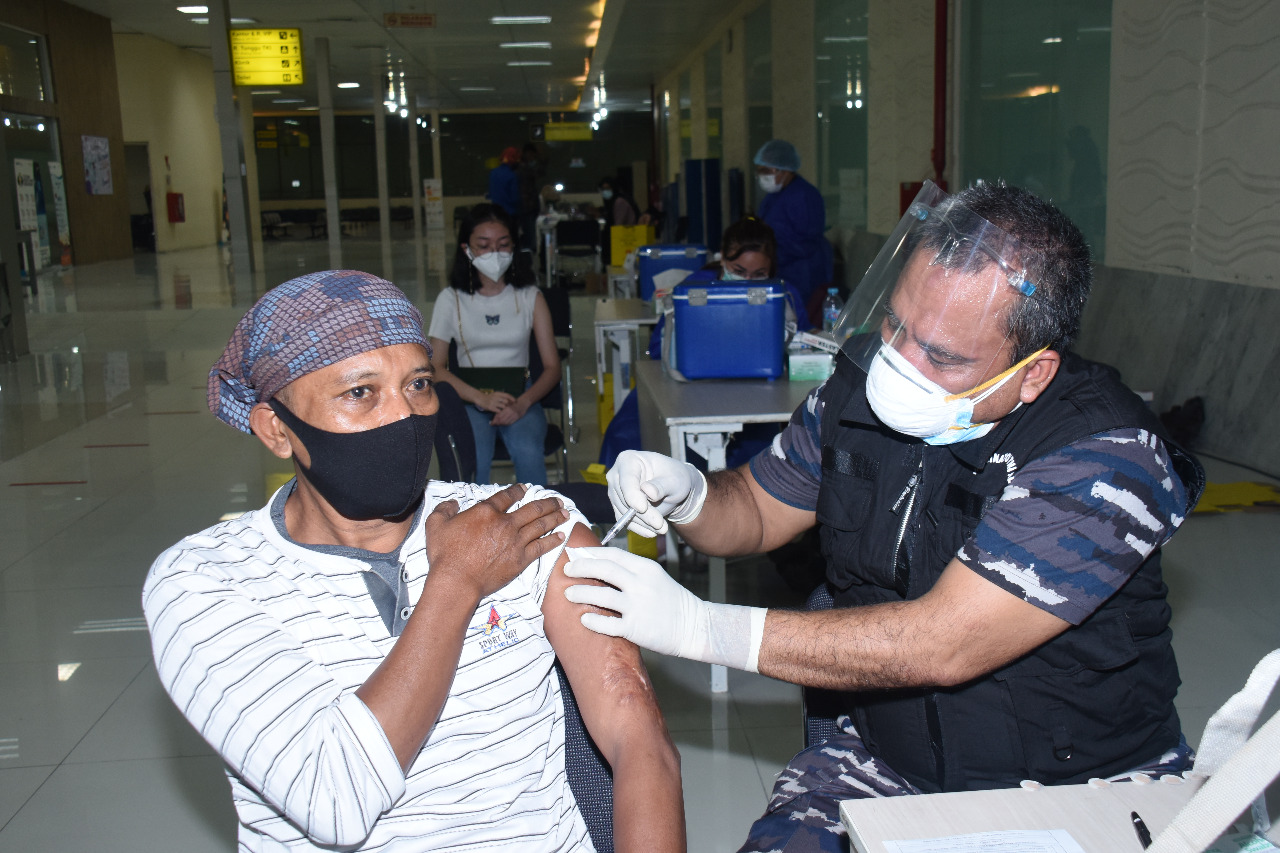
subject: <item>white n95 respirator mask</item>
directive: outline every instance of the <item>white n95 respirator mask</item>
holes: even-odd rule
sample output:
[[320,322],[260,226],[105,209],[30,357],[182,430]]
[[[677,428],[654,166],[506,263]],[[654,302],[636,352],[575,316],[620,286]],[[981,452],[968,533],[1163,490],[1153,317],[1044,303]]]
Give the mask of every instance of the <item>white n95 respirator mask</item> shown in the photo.
[[[920,438],[929,445],[946,445],[984,437],[994,428],[994,423],[972,423],[974,407],[999,389],[1023,367],[1040,355],[1044,350],[1039,350],[995,377],[968,391],[953,394],[930,380],[893,347],[886,344],[881,346],[869,366],[866,389],[867,401],[877,417],[887,426],[900,433]],[[981,392],[975,397],[968,397],[976,392]]]
[[472,264],[479,273],[489,279],[496,282],[500,280],[512,263],[513,253],[496,251],[473,257],[468,247],[467,255],[471,260]]

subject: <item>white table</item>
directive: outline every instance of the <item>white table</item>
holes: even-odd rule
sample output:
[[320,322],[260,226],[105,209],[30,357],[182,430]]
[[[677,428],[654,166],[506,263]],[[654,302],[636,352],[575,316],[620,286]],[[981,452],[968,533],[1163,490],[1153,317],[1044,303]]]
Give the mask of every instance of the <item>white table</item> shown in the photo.
[[612,297],[623,299],[630,299],[638,296],[638,284],[636,274],[622,266],[612,265],[608,269],[608,294]]
[[[669,377],[658,361],[642,360],[635,365],[643,449],[666,453],[680,461],[686,461],[687,450],[692,449],[705,459],[710,470],[722,469],[726,466],[725,450],[732,437],[748,423],[786,423],[819,381],[790,381],[784,377],[775,380],[753,379],[699,380],[680,383]],[[709,600],[723,603],[726,593],[724,558],[709,557]],[[713,665],[711,669],[711,692],[726,692],[727,673],[724,667]],[[668,532],[667,559],[669,569],[677,565],[678,555],[672,536]]]
[[656,324],[658,319],[651,304],[637,299],[618,299],[604,298],[596,301],[594,327],[598,387],[602,389],[605,373],[613,372],[613,411],[617,413],[631,386],[633,350],[634,341],[641,328],[648,328]]

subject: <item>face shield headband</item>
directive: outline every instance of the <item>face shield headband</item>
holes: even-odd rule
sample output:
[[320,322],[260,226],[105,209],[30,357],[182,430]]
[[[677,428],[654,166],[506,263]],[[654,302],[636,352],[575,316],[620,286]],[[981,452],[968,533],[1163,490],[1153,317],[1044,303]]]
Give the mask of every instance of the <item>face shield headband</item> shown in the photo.
[[1007,339],[1020,311],[1025,310],[1037,287],[1026,272],[1037,256],[1022,247],[1016,239],[972,211],[932,183],[927,181],[852,294],[833,330],[844,354],[865,370],[871,370],[882,347],[890,346],[919,369],[931,392],[941,388],[958,397],[972,393],[1009,365],[996,360],[1010,357]]

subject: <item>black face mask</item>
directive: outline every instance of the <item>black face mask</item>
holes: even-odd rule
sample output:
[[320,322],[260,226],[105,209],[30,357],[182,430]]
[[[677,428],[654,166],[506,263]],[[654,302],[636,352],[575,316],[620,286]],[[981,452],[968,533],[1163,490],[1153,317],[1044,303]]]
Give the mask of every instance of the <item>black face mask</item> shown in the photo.
[[373,429],[351,433],[328,432],[305,423],[277,399],[268,403],[279,417],[300,438],[312,461],[309,467],[298,462],[298,468],[324,499],[343,516],[357,520],[400,517],[408,513],[422,497],[428,476],[437,416],[413,415]]

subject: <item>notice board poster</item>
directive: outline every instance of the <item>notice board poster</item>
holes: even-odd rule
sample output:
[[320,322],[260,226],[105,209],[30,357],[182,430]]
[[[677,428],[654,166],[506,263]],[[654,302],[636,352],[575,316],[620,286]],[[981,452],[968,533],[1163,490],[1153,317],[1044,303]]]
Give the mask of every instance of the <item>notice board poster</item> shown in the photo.
[[113,188],[110,159],[109,140],[105,137],[82,135],[82,144],[84,163],[86,192],[91,195],[113,195]]
[[30,159],[22,159],[14,158],[14,168],[18,210],[18,230],[23,231],[36,231],[38,226],[35,182],[34,161]]

